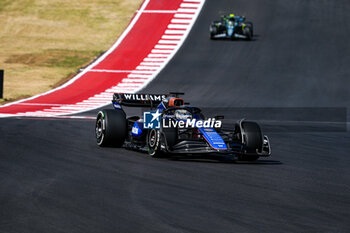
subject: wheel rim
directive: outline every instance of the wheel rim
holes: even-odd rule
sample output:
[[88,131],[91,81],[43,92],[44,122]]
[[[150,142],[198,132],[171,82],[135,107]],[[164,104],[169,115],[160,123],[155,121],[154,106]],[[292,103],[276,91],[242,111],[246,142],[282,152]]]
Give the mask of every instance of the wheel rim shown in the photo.
[[149,139],[149,145],[151,148],[155,146],[156,142],[156,132],[157,131],[153,130],[150,132]]
[[101,117],[97,120],[96,124],[95,131],[97,141],[100,142],[103,136],[103,119]]

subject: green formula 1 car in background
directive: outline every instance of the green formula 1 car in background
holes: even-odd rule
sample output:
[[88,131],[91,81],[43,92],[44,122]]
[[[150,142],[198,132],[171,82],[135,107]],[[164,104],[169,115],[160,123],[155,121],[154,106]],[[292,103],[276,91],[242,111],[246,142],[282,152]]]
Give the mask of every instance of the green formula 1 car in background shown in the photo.
[[251,40],[253,36],[253,24],[252,22],[244,21],[247,19],[243,16],[236,16],[233,14],[222,16],[220,21],[214,21],[210,26],[210,38],[213,39],[225,38],[232,39],[238,39]]

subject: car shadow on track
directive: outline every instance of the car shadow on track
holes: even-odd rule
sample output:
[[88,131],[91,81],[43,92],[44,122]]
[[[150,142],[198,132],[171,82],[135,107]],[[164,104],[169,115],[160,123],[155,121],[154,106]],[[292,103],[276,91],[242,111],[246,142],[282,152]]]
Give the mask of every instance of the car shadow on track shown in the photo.
[[217,41],[226,42],[240,42],[247,43],[255,41],[258,41],[260,36],[259,34],[254,34],[253,38],[251,40],[239,39],[235,39],[223,38],[219,38],[213,39],[210,41],[215,41],[219,42]]
[[263,158],[255,161],[239,161],[231,156],[225,155],[209,154],[211,155],[205,154],[194,154],[190,155],[184,154],[186,155],[172,155],[163,157],[162,159],[173,160],[171,161],[189,162],[210,163],[228,163],[232,164],[253,165],[280,165],[284,164],[280,161],[276,160],[268,160]]

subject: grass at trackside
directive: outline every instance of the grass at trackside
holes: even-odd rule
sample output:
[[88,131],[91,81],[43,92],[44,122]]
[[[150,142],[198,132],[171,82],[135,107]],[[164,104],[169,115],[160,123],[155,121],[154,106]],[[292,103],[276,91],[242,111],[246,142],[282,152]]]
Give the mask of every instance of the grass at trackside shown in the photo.
[[63,0],[0,0],[0,69],[5,69],[4,98],[0,100],[0,104],[9,101],[30,96],[47,91],[60,84],[74,75],[79,68],[87,64],[113,44],[129,23],[134,13],[141,4],[143,0],[77,0],[73,1]]
[[68,50],[51,49],[42,51],[38,53],[16,54],[9,57],[5,62],[9,64],[22,64],[34,66],[51,67],[57,67],[74,68],[90,61],[92,57],[99,55],[103,51],[86,51]]

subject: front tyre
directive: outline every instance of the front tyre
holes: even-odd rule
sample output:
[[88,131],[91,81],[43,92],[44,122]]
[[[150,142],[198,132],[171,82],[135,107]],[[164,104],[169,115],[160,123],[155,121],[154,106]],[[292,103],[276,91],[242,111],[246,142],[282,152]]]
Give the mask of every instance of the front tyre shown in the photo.
[[253,37],[252,32],[252,31],[251,27],[247,26],[243,29],[243,33],[246,38],[246,40],[250,41],[251,39],[252,41],[252,35]]
[[121,147],[124,143],[127,136],[127,124],[126,117],[124,111],[120,110],[106,109],[98,112],[95,125],[95,134],[97,145],[104,147],[110,146],[111,147]]
[[147,140],[148,152],[152,157],[161,157],[160,144],[160,131],[157,129],[150,129],[148,132],[147,136]]
[[253,23],[249,21],[245,22],[245,24],[249,27],[250,27],[251,34],[253,37],[254,33],[253,30],[254,32],[253,27]]
[[242,129],[243,141],[245,145],[245,151],[249,154],[244,154],[238,155],[238,160],[243,161],[254,161],[258,159],[259,157],[258,153],[262,153],[263,143],[263,137],[261,129],[259,125],[255,122],[247,121],[243,121],[242,124]]
[[217,27],[213,25],[211,25],[210,28],[210,39],[215,40],[215,37],[217,33]]

